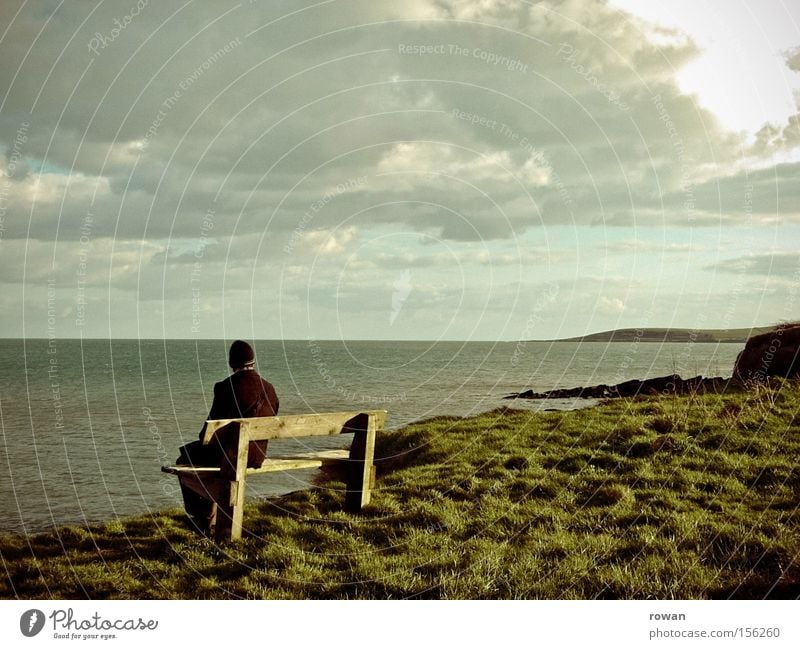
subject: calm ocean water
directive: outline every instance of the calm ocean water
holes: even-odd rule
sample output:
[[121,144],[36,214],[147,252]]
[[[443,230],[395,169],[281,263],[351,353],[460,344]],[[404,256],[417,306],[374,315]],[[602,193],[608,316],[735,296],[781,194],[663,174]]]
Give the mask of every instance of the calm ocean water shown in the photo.
[[[213,384],[227,375],[227,342],[172,340],[5,340],[0,341],[0,530],[34,532],[59,524],[91,522],[182,505],[175,477],[160,472],[160,465],[172,463],[181,444],[195,439],[211,404]],[[260,373],[274,384],[281,401],[281,414],[375,408],[389,410],[389,429],[439,414],[469,415],[510,404],[502,396],[529,388],[537,390],[607,383],[677,373],[683,376],[728,376],[741,345],[734,344],[406,342],[259,341],[255,343]],[[279,494],[307,486],[314,473],[304,470],[255,480],[247,488],[255,497]],[[530,409],[581,407],[585,400],[555,402],[519,401],[513,405]],[[344,446],[348,440],[328,438],[314,440],[315,448]],[[272,452],[292,450],[292,441],[271,444]]]

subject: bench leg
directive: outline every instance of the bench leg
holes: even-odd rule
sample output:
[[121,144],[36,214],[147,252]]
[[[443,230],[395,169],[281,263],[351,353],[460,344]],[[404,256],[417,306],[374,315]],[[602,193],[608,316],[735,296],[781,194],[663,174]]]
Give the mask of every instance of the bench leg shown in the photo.
[[354,434],[348,465],[347,486],[345,501],[345,509],[349,511],[358,511],[370,502],[374,466],[373,465],[376,431],[375,417],[363,415],[364,422]]
[[221,476],[226,481],[223,487],[221,497],[217,502],[218,506],[215,531],[215,540],[219,542],[241,538],[245,493],[245,486],[249,439],[245,431],[241,430],[240,424],[231,424],[231,428],[225,431],[224,436],[221,441],[225,452],[221,467]]
[[232,481],[228,483],[226,496],[217,503],[216,523],[214,536],[216,541],[224,541],[241,538],[242,528],[245,490],[240,482]]

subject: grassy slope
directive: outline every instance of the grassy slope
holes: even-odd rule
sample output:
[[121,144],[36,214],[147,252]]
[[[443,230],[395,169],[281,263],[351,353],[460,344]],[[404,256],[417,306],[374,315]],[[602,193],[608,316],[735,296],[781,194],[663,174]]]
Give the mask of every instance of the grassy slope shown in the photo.
[[341,482],[248,506],[245,521],[253,536],[221,547],[188,532],[178,510],[31,537],[0,536],[0,550],[7,577],[0,582],[0,595],[7,598],[285,598],[289,597],[334,598],[609,598],[797,597],[800,593],[800,524],[797,508],[800,497],[800,428],[794,418],[800,406],[800,388],[785,386],[743,395],[627,399],[575,412],[496,411],[473,419],[439,418],[412,425],[380,439],[379,456],[385,457],[372,505],[359,516],[341,512]]

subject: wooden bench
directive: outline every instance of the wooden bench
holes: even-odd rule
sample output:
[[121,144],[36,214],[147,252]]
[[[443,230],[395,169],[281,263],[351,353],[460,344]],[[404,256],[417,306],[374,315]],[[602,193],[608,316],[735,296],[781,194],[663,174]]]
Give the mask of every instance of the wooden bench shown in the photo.
[[[208,444],[217,441],[223,450],[220,466],[202,467],[178,465],[161,467],[163,472],[177,475],[181,484],[217,504],[215,539],[219,541],[241,538],[243,512],[247,477],[258,474],[295,469],[314,468],[334,464],[344,464],[346,469],[345,509],[356,512],[369,503],[375,476],[373,463],[376,434],[384,425],[388,411],[376,410],[219,420],[207,420],[201,442]],[[250,441],[336,435],[353,432],[354,436],[350,450],[328,450],[312,453],[302,453],[264,459],[261,468],[247,468],[248,450]]]

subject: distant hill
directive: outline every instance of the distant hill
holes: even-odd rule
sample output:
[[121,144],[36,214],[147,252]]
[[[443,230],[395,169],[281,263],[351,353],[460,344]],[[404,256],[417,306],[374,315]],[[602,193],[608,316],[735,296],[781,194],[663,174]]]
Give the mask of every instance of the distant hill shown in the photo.
[[614,330],[590,334],[589,335],[555,340],[559,342],[634,342],[685,343],[689,342],[706,343],[744,343],[750,336],[774,330],[776,326],[759,327],[735,329],[709,329],[695,330],[679,328],[645,328],[641,329],[631,328]]

